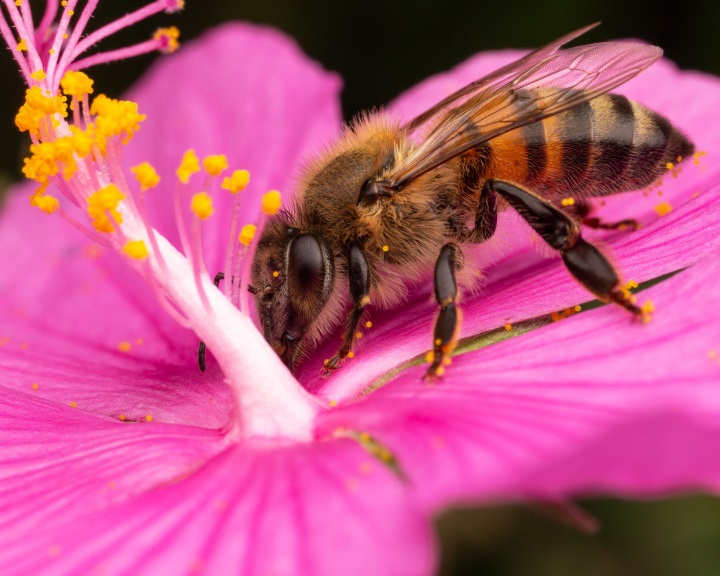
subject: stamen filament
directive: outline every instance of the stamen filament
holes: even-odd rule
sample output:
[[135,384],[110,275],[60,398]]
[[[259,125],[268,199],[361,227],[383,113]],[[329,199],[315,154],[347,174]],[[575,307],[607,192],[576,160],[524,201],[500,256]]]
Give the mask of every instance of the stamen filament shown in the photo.
[[29,0],[23,0],[20,7],[21,14],[26,26],[29,31],[34,31],[34,25],[32,13],[30,8],[30,4]]
[[[4,3],[19,37],[26,40],[29,65],[31,71],[42,69],[42,63],[34,43],[30,41],[34,37],[32,29],[29,31],[26,27],[21,15],[13,0],[3,0]],[[31,86],[29,75],[26,79]]]
[[35,33],[36,42],[40,45],[45,45],[47,32],[51,27],[57,14],[58,2],[54,1],[46,1],[46,7],[42,18],[40,24]]
[[208,276],[206,270],[203,254],[202,243],[202,220],[193,214],[191,225],[191,244],[193,253],[191,258],[195,283],[200,299],[208,314],[212,314],[207,295],[203,287],[203,278]]
[[30,76],[31,72],[27,61],[22,52],[13,47],[17,46],[17,41],[14,35],[4,17],[0,16],[0,33],[6,43],[10,48],[11,53],[16,61],[25,80],[28,85],[30,84]]
[[240,311],[248,315],[250,314],[248,299],[248,292],[249,280],[251,273],[252,262],[253,258],[251,256],[255,254],[263,230],[267,222],[268,215],[262,211],[257,226],[256,231],[243,259],[242,268],[239,279],[239,307]]
[[[119,31],[162,11],[166,8],[167,4],[166,0],[159,0],[147,5],[108,24],[93,32],[79,42],[70,40],[67,47],[66,54],[61,61],[61,69],[67,66],[82,54],[95,44]],[[98,0],[93,0],[96,5]],[[77,69],[74,64],[72,69]]]
[[[52,53],[48,62],[47,71],[53,90],[57,89],[60,79],[55,77],[55,72],[56,68],[62,71],[68,69],[64,59],[68,52],[67,48],[61,52],[62,45],[66,41],[65,36],[68,29],[71,18],[70,13],[72,13],[77,3],[77,0],[68,0],[68,4],[63,11],[60,21],[58,25],[52,47]],[[71,41],[77,42],[84,31],[90,18],[96,7],[99,0],[89,0],[86,5],[72,32],[71,37],[67,39],[67,47]],[[58,67],[58,63],[62,57],[63,64]]]
[[225,270],[229,273],[225,280],[223,292],[227,298],[232,299],[233,287],[235,283],[235,265],[237,258],[239,247],[239,243],[237,239],[237,226],[239,214],[240,198],[238,194],[234,194],[230,220],[230,230],[229,234],[228,247],[226,251],[225,266]]
[[91,56],[72,62],[68,67],[73,70],[82,70],[97,65],[130,58],[159,50],[160,43],[156,40],[152,39],[134,45],[119,49],[97,53]]

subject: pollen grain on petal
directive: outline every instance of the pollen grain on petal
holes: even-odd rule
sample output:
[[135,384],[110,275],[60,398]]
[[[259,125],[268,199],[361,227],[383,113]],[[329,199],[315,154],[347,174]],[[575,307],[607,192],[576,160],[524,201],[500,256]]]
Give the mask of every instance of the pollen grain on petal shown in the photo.
[[118,344],[118,350],[126,353],[130,351],[132,347],[131,343],[127,341],[123,341]]
[[205,157],[202,162],[204,168],[207,173],[212,176],[218,176],[225,170],[228,168],[227,156],[221,154],[219,155],[210,155]]
[[211,197],[205,192],[200,192],[193,195],[191,201],[191,210],[196,216],[202,220],[209,218],[214,212],[214,210]]
[[673,209],[672,205],[667,202],[662,202],[655,206],[655,210],[658,215],[662,217],[670,213]]
[[145,417],[146,422],[152,422],[153,420],[153,416],[151,414],[147,414]]
[[282,203],[281,196],[280,192],[276,190],[271,190],[263,195],[262,200],[262,210],[268,215],[272,216],[276,215],[279,211],[281,207]]

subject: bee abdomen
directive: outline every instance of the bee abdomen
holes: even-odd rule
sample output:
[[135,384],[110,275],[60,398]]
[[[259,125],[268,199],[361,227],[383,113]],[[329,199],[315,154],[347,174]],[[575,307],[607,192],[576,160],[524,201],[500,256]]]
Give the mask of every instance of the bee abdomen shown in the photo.
[[663,117],[621,95],[606,94],[540,121],[518,128],[489,141],[479,155],[483,157],[481,179],[494,178],[511,180],[525,185],[546,197],[556,197],[576,194],[599,196],[646,187],[666,171],[668,165],[692,154],[694,150],[693,144]]
[[593,112],[593,145],[594,151],[589,180],[584,186],[591,195],[603,195],[621,191],[638,189],[649,185],[675,163],[693,154],[694,145],[664,117],[621,95],[610,94],[601,96],[590,102]]

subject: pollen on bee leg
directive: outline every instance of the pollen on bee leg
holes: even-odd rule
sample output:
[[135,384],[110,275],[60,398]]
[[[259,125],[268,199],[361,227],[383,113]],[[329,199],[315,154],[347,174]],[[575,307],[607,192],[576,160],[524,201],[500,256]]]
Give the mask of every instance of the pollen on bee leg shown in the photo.
[[575,204],[575,199],[572,197],[566,197],[561,200],[562,207],[563,206],[571,206]]
[[511,331],[512,329],[512,325],[508,323],[504,325],[504,329],[507,331]]
[[649,323],[652,319],[652,313],[656,311],[653,302],[650,300],[646,300],[643,304],[641,308],[641,319],[643,323]]

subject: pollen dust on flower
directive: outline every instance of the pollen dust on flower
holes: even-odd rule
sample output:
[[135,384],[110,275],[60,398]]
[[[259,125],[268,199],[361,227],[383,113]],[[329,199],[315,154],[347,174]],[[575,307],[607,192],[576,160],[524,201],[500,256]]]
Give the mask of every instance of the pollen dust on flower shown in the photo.
[[655,210],[657,214],[661,217],[666,215],[670,213],[673,209],[672,205],[667,202],[662,202],[655,206]]
[[130,352],[132,347],[131,343],[127,341],[123,341],[118,344],[118,350],[125,353]]

